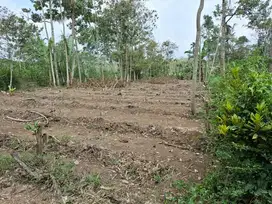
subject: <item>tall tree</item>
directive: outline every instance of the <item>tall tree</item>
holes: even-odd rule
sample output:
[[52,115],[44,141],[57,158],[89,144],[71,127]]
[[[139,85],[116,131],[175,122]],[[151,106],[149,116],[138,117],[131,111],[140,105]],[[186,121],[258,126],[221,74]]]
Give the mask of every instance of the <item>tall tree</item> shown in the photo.
[[59,0],[60,11],[60,15],[63,29],[63,41],[66,43],[64,43],[65,59],[66,65],[65,63],[66,67],[66,86],[68,87],[70,85],[69,68],[69,64],[68,47],[66,37],[65,19],[63,12],[62,6],[63,4],[63,0]]
[[222,0],[222,8],[221,25],[221,29],[220,46],[220,65],[221,75],[223,75],[225,74],[226,64],[226,20],[227,4],[226,0]]
[[50,42],[52,52],[53,54],[54,60],[55,74],[56,78],[56,82],[58,86],[60,85],[59,76],[57,60],[57,56],[55,44],[55,36],[53,20],[53,0],[49,0],[49,15],[51,30],[51,44]]
[[201,31],[201,22],[200,24],[201,18],[201,14],[204,7],[204,0],[200,0],[200,4],[197,12],[196,23],[196,31],[197,29],[196,35],[196,39],[194,53],[194,61],[193,76],[191,92],[191,111],[194,116],[196,113],[196,101],[195,97],[196,93],[197,75],[198,65],[198,59],[200,43]]

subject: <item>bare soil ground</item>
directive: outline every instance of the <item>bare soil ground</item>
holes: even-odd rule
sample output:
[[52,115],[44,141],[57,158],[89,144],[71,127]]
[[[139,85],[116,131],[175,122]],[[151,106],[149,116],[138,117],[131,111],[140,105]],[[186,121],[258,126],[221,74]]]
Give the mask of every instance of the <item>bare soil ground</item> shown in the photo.
[[[204,131],[202,121],[190,117],[190,81],[169,81],[165,84],[153,82],[132,83],[128,86],[113,89],[109,88],[40,89],[30,92],[17,92],[12,96],[0,93],[0,153],[5,154],[15,150],[2,142],[5,138],[10,137],[35,145],[35,139],[31,132],[24,129],[25,123],[11,120],[6,117],[18,118],[27,120],[34,119],[38,116],[31,111],[36,111],[46,116],[49,121],[49,125],[43,129],[43,133],[56,137],[61,143],[54,149],[48,147],[48,152],[56,152],[63,157],[75,162],[77,174],[82,176],[94,173],[99,174],[101,179],[100,187],[96,189],[84,189],[78,194],[62,194],[62,198],[71,200],[75,203],[127,203],[148,204],[164,203],[165,193],[172,190],[171,183],[176,179],[185,180],[201,181],[205,173],[208,159],[200,150]],[[6,204],[17,203],[58,203],[55,193],[44,186],[26,182],[3,175],[0,178],[0,203]],[[201,102],[198,98],[198,108],[201,108]]]

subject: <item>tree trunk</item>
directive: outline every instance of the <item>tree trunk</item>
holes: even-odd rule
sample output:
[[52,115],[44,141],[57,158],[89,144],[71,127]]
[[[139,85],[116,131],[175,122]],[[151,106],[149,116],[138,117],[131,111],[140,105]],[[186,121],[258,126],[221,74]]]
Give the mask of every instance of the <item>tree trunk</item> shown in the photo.
[[270,62],[269,67],[269,71],[272,72],[272,31],[270,31],[270,44],[269,48],[270,46],[269,51]]
[[126,63],[124,64],[126,64],[125,71],[126,75],[125,73],[127,83],[129,80],[129,73],[128,58],[128,49],[126,44],[125,53],[125,59]]
[[[56,85],[56,81],[54,71],[53,58],[52,54],[52,50],[51,50],[49,45],[49,49],[50,63],[51,69],[53,84],[54,88]],[[50,40],[48,32],[46,23],[44,11],[42,6],[41,12],[42,10],[43,20],[44,26],[46,34],[47,40],[48,40],[48,44],[51,44],[49,43],[50,41]],[[39,0],[39,1],[41,5],[43,4],[42,0]]]
[[196,39],[194,53],[194,61],[193,76],[191,92],[191,111],[194,116],[196,113],[196,102],[195,98],[196,92],[197,76],[198,64],[198,59],[200,43],[201,25],[200,23],[201,19],[201,14],[204,7],[204,0],[200,0],[200,4],[197,12],[196,27],[197,31],[196,35]]
[[11,60],[10,69],[10,80],[9,89],[10,91],[13,87],[12,88],[13,84],[13,63]]
[[69,62],[68,49],[67,45],[68,47],[66,40],[66,31],[65,27],[64,18],[62,12],[62,2],[63,4],[62,0],[59,0],[60,8],[61,17],[62,21],[63,30],[63,34],[64,48],[65,52],[66,68],[66,86],[68,87],[70,85],[69,72]]
[[75,54],[77,59],[77,63],[79,78],[79,82],[82,83],[82,78],[81,69],[79,57],[78,52],[78,44],[77,40],[75,40],[76,50]]
[[60,85],[59,78],[58,68],[57,61],[57,57],[55,47],[55,43],[54,28],[53,22],[52,9],[52,0],[49,0],[50,17],[51,32],[52,40],[52,49],[54,61],[55,73],[56,78],[56,82],[58,86]]
[[122,59],[122,55],[119,60],[119,64],[120,74],[121,80],[122,82],[124,78],[123,77],[123,68]]
[[224,76],[225,74],[225,69],[226,65],[225,58],[225,53],[226,35],[226,15],[227,5],[226,0],[222,0],[222,13],[221,28],[221,32],[220,49],[220,63],[221,75]]
[[74,56],[75,51],[74,47],[75,37],[75,0],[73,0],[71,1],[72,7],[72,68],[71,72],[72,70],[71,79],[71,85],[73,82],[74,77],[75,65],[75,54]]

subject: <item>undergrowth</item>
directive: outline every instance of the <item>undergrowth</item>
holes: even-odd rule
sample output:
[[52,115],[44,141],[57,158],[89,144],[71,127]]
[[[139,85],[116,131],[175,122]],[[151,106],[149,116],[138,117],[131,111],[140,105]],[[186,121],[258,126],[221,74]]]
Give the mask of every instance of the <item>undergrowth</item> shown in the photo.
[[79,175],[76,171],[76,165],[73,159],[70,159],[61,155],[57,152],[49,152],[42,155],[38,155],[32,150],[25,151],[24,148],[25,144],[20,146],[18,146],[18,140],[14,138],[6,138],[5,146],[12,149],[12,148],[16,147],[19,158],[31,171],[38,175],[39,175],[39,179],[34,178],[33,176],[24,170],[15,159],[12,155],[6,154],[0,154],[0,176],[11,177],[18,182],[25,183],[30,183],[35,185],[39,185],[45,187],[50,191],[55,192],[59,192],[63,198],[63,196],[67,196],[71,198],[76,195],[78,195],[86,188],[96,190],[101,184],[101,179],[100,175],[96,174]]

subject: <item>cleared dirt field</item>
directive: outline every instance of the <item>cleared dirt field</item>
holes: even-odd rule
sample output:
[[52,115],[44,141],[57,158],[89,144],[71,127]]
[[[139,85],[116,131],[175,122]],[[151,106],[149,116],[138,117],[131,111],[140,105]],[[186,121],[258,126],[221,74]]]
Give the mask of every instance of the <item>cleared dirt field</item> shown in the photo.
[[[27,143],[24,151],[29,151],[35,143],[35,137],[28,131],[24,129],[25,122],[17,122],[8,117],[29,120],[37,118],[38,115],[30,111],[39,112],[46,116],[49,121],[49,125],[43,129],[43,133],[53,136],[61,142],[53,148],[49,147],[44,151],[60,155],[75,163],[75,173],[82,176],[97,173],[101,179],[99,187],[95,189],[88,188],[81,189],[80,193],[72,194],[61,193],[62,199],[71,200],[71,203],[122,203],[149,204],[164,203],[165,193],[173,190],[170,185],[175,179],[200,181],[203,177],[207,161],[206,156],[201,153],[200,149],[203,132],[203,125],[201,121],[194,119],[190,116],[190,81],[174,81],[166,84],[157,84],[144,82],[132,84],[124,88],[106,89],[95,88],[59,89],[41,89],[31,92],[16,92],[12,97],[0,92],[0,153],[7,154],[17,148],[6,145],[4,141],[11,137]],[[0,179],[0,203],[8,204],[15,203],[57,203],[57,196],[48,185],[38,185],[34,183],[28,183],[3,175]],[[197,107],[201,107],[199,98]],[[21,169],[20,174],[24,174]]]

